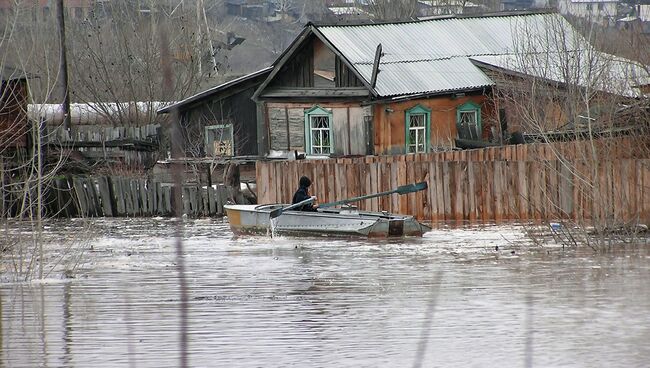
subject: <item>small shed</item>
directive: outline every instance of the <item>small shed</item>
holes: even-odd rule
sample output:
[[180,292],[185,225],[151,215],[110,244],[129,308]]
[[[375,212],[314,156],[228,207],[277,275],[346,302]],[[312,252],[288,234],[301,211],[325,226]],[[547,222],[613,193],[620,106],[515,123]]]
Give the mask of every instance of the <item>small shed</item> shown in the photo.
[[213,157],[258,156],[257,108],[256,104],[251,98],[254,92],[271,71],[269,67],[232,80],[214,87],[158,110],[158,114],[169,114],[177,108],[183,130],[185,156],[194,158]]

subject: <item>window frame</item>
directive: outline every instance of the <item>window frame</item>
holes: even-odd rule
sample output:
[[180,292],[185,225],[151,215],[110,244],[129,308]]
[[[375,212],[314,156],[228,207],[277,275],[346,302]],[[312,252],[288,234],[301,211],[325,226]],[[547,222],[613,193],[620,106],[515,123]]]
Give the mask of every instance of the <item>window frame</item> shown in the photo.
[[456,119],[457,137],[460,139],[474,139],[472,138],[460,137],[461,129],[461,113],[474,112],[476,117],[476,125],[478,140],[483,140],[482,130],[481,111],[481,106],[471,101],[469,101],[457,107]]
[[[235,138],[234,133],[234,128],[233,124],[217,124],[215,125],[206,125],[204,129],[205,151],[207,157],[232,157],[236,156]],[[218,140],[212,140],[213,147],[210,147],[209,136],[209,130],[225,129],[226,128],[230,128],[231,155],[224,154],[218,155],[214,151],[214,142]]]
[[[304,115],[305,145],[305,151],[307,155],[320,156],[329,156],[334,154],[334,140],[333,117],[332,110],[327,110],[317,105],[305,111]],[[329,145],[329,153],[313,153],[312,138],[311,118],[315,116],[326,116],[328,119]],[[322,150],[322,147],[327,147],[328,146],[320,146]]]
[[[405,153],[408,154],[426,153],[430,152],[431,128],[431,110],[419,104],[418,104],[413,107],[405,111]],[[422,152],[417,151],[417,143],[415,143],[416,148],[416,152],[409,152],[409,146],[411,146],[410,137],[410,129],[411,131],[410,122],[412,115],[425,115],[425,126],[424,133],[425,137],[424,144],[424,151]]]

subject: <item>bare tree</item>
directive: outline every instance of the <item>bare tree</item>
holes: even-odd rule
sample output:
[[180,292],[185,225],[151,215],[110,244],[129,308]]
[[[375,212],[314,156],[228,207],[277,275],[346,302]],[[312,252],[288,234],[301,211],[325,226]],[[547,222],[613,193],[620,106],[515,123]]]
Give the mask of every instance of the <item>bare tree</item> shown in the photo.
[[[562,17],[547,17],[546,24],[521,24],[513,54],[484,58],[490,75],[496,82],[494,90],[495,106],[506,111],[509,130],[518,130],[545,143],[561,140],[576,141],[574,154],[570,156],[555,148],[551,157],[540,157],[541,162],[556,170],[559,177],[575,184],[579,189],[564,187],[564,191],[579,191],[581,200],[567,200],[568,208],[556,208],[579,229],[581,237],[573,236],[598,249],[620,240],[614,236],[623,228],[626,236],[634,237],[639,217],[627,217],[615,209],[623,202],[632,207],[623,189],[612,183],[618,180],[611,169],[612,160],[639,157],[650,158],[649,122],[650,102],[640,86],[650,83],[650,75],[644,64],[602,52],[595,47],[603,35],[596,26],[589,24],[580,32],[574,32]],[[625,153],[620,150],[621,139],[635,147],[634,153]],[[591,210],[588,219],[574,214],[583,212],[582,206]],[[558,205],[558,199],[548,197],[548,201]]]
[[382,20],[409,20],[415,18],[418,14],[418,1],[414,0],[369,0],[366,5],[365,1],[356,1],[357,6],[366,7],[370,13],[374,15],[375,19]]

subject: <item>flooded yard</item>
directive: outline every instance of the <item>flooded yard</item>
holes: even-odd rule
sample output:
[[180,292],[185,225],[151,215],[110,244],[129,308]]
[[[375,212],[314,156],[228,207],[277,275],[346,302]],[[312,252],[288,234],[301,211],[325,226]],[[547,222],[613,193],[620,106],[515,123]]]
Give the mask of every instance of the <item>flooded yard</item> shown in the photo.
[[[650,246],[620,248],[597,254],[587,247],[569,248],[535,245],[528,241],[523,228],[511,226],[435,230],[421,239],[383,240],[309,239],[252,237],[234,239],[226,223],[216,220],[190,220],[185,225],[184,245],[189,293],[189,366],[200,367],[645,367],[650,359]],[[48,223],[44,248],[53,270],[43,281],[21,282],[12,278],[10,258],[4,256],[1,288],[0,367],[175,367],[179,360],[179,289],[175,265],[174,222],[167,219],[105,219],[88,224],[81,220]],[[69,248],[67,260],[53,265],[69,238],[81,233],[91,235]]]

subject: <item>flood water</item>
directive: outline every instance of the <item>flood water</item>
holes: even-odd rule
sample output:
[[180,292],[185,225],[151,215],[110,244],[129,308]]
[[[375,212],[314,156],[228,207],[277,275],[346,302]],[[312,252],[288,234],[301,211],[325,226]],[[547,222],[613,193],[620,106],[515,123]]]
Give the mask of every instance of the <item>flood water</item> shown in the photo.
[[[650,245],[596,253],[587,247],[564,249],[553,245],[540,246],[529,243],[521,227],[494,227],[434,230],[423,238],[394,241],[270,238],[258,237],[233,239],[226,223],[216,220],[187,220],[183,241],[189,291],[188,359],[190,367],[646,367],[650,365]],[[74,220],[47,224],[45,250],[48,262],[45,281],[15,281],[9,256],[4,254],[1,286],[0,367],[179,367],[179,289],[175,265],[174,222],[167,219],[111,219],[92,222]]]

